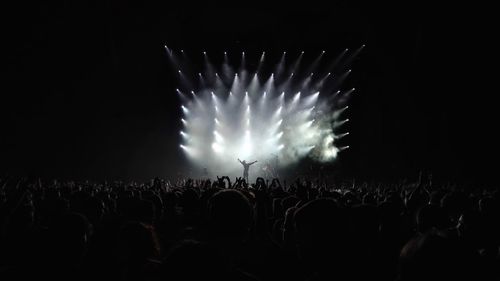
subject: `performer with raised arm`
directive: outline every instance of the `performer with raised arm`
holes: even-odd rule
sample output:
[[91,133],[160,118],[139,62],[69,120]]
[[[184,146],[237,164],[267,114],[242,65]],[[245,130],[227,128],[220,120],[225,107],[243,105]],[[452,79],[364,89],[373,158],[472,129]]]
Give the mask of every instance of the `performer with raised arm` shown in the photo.
[[238,158],[238,161],[242,164],[244,169],[243,174],[243,178],[247,181],[245,182],[249,183],[248,177],[249,171],[249,167],[253,164],[257,162],[258,161],[255,161],[248,163],[244,159],[243,161]]

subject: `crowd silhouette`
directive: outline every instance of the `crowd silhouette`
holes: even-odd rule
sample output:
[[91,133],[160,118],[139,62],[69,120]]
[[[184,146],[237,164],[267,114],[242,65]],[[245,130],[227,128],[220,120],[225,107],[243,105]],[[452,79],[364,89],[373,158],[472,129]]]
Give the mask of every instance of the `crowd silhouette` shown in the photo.
[[0,279],[7,280],[291,280],[500,280],[500,201],[499,190],[447,184],[437,184],[421,177],[414,182],[405,181],[387,184],[349,183],[327,184],[318,180],[299,179],[287,184],[277,179],[267,180],[260,178],[250,185],[242,178],[217,177],[213,180],[184,179],[172,182],[156,178],[146,183],[53,181],[0,179]]

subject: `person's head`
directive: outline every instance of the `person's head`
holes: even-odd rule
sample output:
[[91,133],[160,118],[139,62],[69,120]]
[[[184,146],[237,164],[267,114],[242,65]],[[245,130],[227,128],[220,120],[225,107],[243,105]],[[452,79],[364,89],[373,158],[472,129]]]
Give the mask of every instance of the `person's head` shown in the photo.
[[146,261],[145,260],[158,258],[160,254],[160,249],[158,240],[154,229],[152,226],[139,222],[130,222],[122,227],[118,236],[118,243],[117,248],[119,261],[125,263]]
[[427,204],[423,206],[417,211],[416,220],[418,231],[422,233],[434,227],[440,229],[442,229],[448,226],[447,217],[445,212],[440,206]]
[[449,238],[445,234],[435,230],[431,230],[411,240],[403,247],[400,257],[400,271],[398,280],[403,281],[412,280],[470,280],[471,276],[469,274],[473,264],[470,257],[463,247],[459,244],[457,240]]
[[331,199],[316,199],[305,204],[296,211],[294,216],[296,237],[299,254],[307,263],[313,264],[319,268],[337,262],[347,261],[346,256],[347,251],[348,225],[346,216],[342,209],[338,207],[337,203]]
[[208,210],[209,224],[211,229],[217,236],[222,237],[243,238],[247,236],[253,223],[253,209],[247,198],[240,192],[236,190],[222,190],[213,195],[209,200],[208,205]]
[[53,245],[52,249],[55,253],[59,262],[70,263],[77,264],[83,256],[91,231],[91,225],[85,216],[77,213],[69,213],[59,217],[53,224],[50,230],[52,237]]
[[242,163],[245,164],[247,163],[246,160],[243,160]]

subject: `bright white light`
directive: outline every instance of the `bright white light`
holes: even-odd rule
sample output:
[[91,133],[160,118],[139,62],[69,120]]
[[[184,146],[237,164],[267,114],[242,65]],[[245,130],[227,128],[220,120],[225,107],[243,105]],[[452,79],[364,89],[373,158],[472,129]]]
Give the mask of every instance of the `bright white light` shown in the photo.
[[212,149],[217,153],[222,153],[223,151],[222,145],[221,147],[218,143],[213,142],[215,143],[212,143]]
[[300,96],[301,92],[299,92],[294,96],[293,101],[293,102],[297,102],[300,98]]
[[[333,73],[317,72],[322,69],[314,66],[308,70],[300,67],[310,65],[310,62],[280,65],[279,72],[270,72],[267,81],[259,81],[263,76],[263,69],[271,69],[264,65],[264,51],[256,69],[245,69],[244,65],[228,66],[227,56],[222,66],[213,65],[211,69],[222,71],[220,76],[216,71],[210,72],[216,75],[200,84],[209,72],[199,74],[191,82],[184,72],[180,77],[183,83],[188,82],[198,86],[197,91],[189,90],[192,95],[183,96],[181,133],[183,141],[181,148],[198,167],[211,167],[214,173],[224,173],[232,176],[240,173],[241,166],[235,162],[238,157],[243,160],[265,163],[273,154],[279,156],[279,165],[284,166],[297,162],[308,155],[316,161],[332,161],[343,148],[336,147],[337,140],[348,133],[337,133],[341,128],[340,123],[349,119],[342,120],[342,111],[349,107],[338,104],[346,99],[332,99],[332,92],[321,83],[325,80],[304,83],[306,79],[323,79]],[[257,165],[250,170],[250,177],[257,176]],[[220,84],[222,78],[228,75],[232,78],[233,73],[235,78]],[[179,64],[178,69],[189,69]],[[295,71],[301,75],[294,76]],[[284,56],[288,51],[282,51]]]
[[224,138],[216,131],[214,131],[215,140],[219,143],[220,143],[224,142]]

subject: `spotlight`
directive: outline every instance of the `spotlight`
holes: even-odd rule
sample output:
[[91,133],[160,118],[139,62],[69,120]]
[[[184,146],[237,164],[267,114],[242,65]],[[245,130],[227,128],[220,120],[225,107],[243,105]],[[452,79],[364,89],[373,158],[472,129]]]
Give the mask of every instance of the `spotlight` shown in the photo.
[[203,51],[203,54],[206,55],[206,53],[207,52]]
[[177,92],[181,92],[180,91],[177,87],[176,90]]
[[197,74],[201,77],[202,76],[201,73],[199,73]]
[[227,53],[228,52],[224,51],[224,55],[227,55]]
[[190,92],[194,95],[196,93],[193,91]]
[[185,52],[181,49],[180,52],[183,53]]
[[313,76],[314,73],[310,73],[310,76]]
[[187,124],[187,121],[185,119],[181,118],[181,122],[184,124]]
[[223,149],[221,146],[214,142],[213,144],[212,142],[212,148],[216,153],[220,153],[224,150]]
[[304,51],[301,51],[301,54],[304,54]]
[[218,77],[218,73],[216,71],[215,75]]
[[179,75],[181,72],[181,70],[178,70]]
[[295,76],[294,75],[293,71],[290,76],[293,77],[291,76]]
[[351,72],[351,69],[349,69],[348,72]]
[[284,145],[282,144],[278,146],[278,150],[282,150],[284,147]]
[[245,52],[243,50],[242,53],[243,57],[245,54]]
[[322,53],[323,54],[326,52],[323,50]]
[[280,114],[282,110],[282,106],[280,106],[277,111],[276,114]]
[[183,105],[181,107],[184,113],[188,113],[188,109]]
[[327,75],[328,76],[332,75],[331,74],[330,71]]

